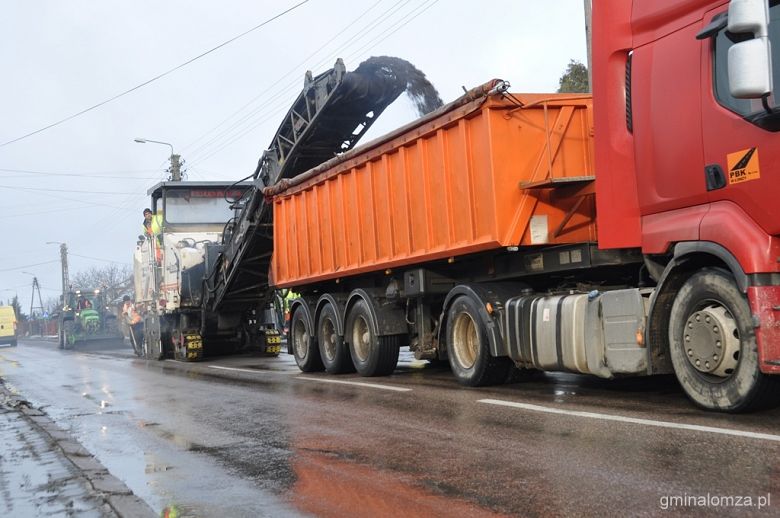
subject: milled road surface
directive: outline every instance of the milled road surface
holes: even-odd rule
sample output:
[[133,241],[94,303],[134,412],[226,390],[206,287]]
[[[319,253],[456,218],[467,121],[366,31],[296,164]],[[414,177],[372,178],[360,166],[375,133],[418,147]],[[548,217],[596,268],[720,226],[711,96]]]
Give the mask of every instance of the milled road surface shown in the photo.
[[175,506],[181,516],[583,516],[656,515],[672,511],[703,515],[732,514],[764,516],[780,514],[780,409],[740,417],[703,412],[691,406],[671,377],[610,381],[570,375],[547,375],[533,381],[473,390],[459,387],[446,368],[423,367],[421,362],[402,361],[393,376],[367,379],[352,375],[301,374],[286,353],[278,358],[233,357],[193,364],[150,362],[134,358],[129,348],[60,351],[49,341],[21,341],[18,348],[0,348],[0,374],[7,386],[47,412],[62,427],[67,429],[115,475],[158,512]]

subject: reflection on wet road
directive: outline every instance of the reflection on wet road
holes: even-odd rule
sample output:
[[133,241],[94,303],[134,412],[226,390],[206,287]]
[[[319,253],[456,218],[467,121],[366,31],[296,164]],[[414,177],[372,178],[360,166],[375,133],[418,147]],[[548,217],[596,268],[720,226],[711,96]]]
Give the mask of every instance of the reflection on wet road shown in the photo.
[[[287,354],[279,358],[234,357],[194,364],[141,361],[124,349],[60,352],[53,343],[29,341],[14,349],[0,349],[0,376],[33,403],[42,407],[63,427],[69,429],[109,470],[158,511],[175,504],[183,516],[515,516],[659,514],[666,496],[693,495],[776,496],[772,509],[747,509],[748,513],[778,513],[780,498],[780,410],[745,416],[728,416],[701,412],[690,405],[670,377],[607,382],[573,375],[541,376],[536,380],[493,388],[467,389],[458,386],[446,368],[433,368],[406,357],[392,377],[366,379],[351,375],[301,374]],[[731,510],[712,506],[695,509],[701,514],[720,514]]]

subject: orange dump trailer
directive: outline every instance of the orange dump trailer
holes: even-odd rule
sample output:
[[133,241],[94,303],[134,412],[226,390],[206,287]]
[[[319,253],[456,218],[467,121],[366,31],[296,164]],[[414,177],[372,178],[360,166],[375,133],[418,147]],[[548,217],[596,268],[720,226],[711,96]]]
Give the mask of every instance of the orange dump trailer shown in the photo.
[[[290,287],[302,296],[292,303],[288,347],[302,371],[352,372],[369,377],[394,373],[400,347],[408,345],[416,358],[448,361],[454,378],[467,387],[502,383],[527,369],[589,374],[604,377],[674,374],[688,397],[702,408],[736,413],[780,404],[780,229],[777,216],[778,91],[772,92],[770,75],[780,82],[780,68],[766,60],[768,40],[776,39],[780,3],[748,0],[667,0],[651,1],[599,0],[593,11],[594,111],[589,96],[508,94],[505,83],[489,83],[398,131],[280,183],[260,177],[265,197],[273,202],[274,232],[271,269],[252,273],[274,286]],[[751,69],[752,77],[726,72]]]
[[515,367],[587,373],[604,377],[647,372],[647,354],[635,338],[644,321],[647,294],[631,286],[642,278],[642,256],[635,251],[599,250],[597,240],[594,188],[592,103],[587,95],[526,95],[505,93],[502,83],[491,82],[465,94],[462,98],[384,137],[263,190],[273,203],[274,252],[271,261],[271,285],[292,288],[302,296],[292,303],[288,347],[302,371],[353,372],[366,376],[387,375],[395,370],[400,346],[408,346],[418,359],[448,360],[457,381],[470,386],[503,383]]
[[597,241],[592,184],[594,172],[591,97],[584,95],[488,95],[446,107],[393,133],[324,164],[303,181],[274,196],[274,253],[272,261],[272,282],[279,287],[288,287],[451,258],[498,248],[546,245]]

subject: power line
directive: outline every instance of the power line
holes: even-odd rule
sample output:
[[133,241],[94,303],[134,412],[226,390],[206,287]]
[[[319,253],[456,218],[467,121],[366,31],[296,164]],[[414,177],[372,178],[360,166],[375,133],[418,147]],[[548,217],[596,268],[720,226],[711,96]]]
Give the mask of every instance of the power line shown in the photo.
[[[298,85],[297,77],[283,87],[259,106],[251,110],[213,138],[190,153],[190,160],[204,161],[239,140],[259,126],[274,117],[292,103],[285,98],[298,96],[298,91],[290,92],[290,89]],[[337,46],[331,54],[338,54],[350,47],[355,41],[359,41],[376,27],[382,23],[392,18],[397,12],[405,7],[412,0],[399,0],[379,14]],[[374,4],[324,45],[308,57],[302,64],[325,48],[330,43],[345,32],[377,4]],[[247,104],[250,104],[277,85],[296,70],[291,70]],[[326,66],[331,58],[327,57],[309,68],[316,69]],[[283,101],[278,105],[268,106],[279,99]],[[202,156],[195,158],[198,153]],[[212,145],[211,149],[204,149]]]
[[[281,97],[287,92],[283,90],[272,97],[263,105],[251,111],[219,135],[200,147],[207,147],[214,142],[212,149],[200,150],[200,156],[193,161],[197,163],[202,163],[243,138],[249,134],[258,127],[283,111],[291,103],[282,101],[281,105],[269,106],[270,102]],[[351,54],[347,60],[351,62],[351,56],[357,56],[360,52],[371,49],[391,36],[438,2],[427,0],[426,3],[414,6],[409,12],[401,14],[401,18],[390,23],[390,27]],[[409,0],[397,2],[390,7],[352,36],[339,47],[336,52],[346,51],[350,47],[364,39],[368,35],[373,34],[373,30],[382,22],[387,21],[409,3]],[[313,68],[318,68],[324,65],[327,61],[323,61]],[[252,120],[251,119],[257,114],[263,114]],[[223,138],[222,143],[214,143]],[[233,132],[230,136],[225,134]]]
[[0,220],[10,219],[19,217],[34,216],[53,213],[66,212],[76,210],[85,209],[89,206],[82,204],[82,205],[71,207],[64,207],[48,210],[28,212],[26,213],[16,213],[11,210],[12,213],[9,215],[3,215]]
[[105,259],[94,257],[82,255],[69,252],[69,255],[85,259],[88,259],[98,261],[115,264],[125,265],[129,265],[131,263],[126,262],[116,261]]
[[55,122],[31,132],[0,144],[0,148],[22,140],[64,123],[113,101],[145,86],[164,77],[221,48],[258,29],[294,10],[310,1],[304,0],[297,4],[230,39],[166,71],[112,97]]
[[[232,118],[239,114],[243,113],[244,109],[256,101],[287,77],[296,71],[294,67],[286,74],[255,97],[221,122],[192,141],[181,148],[183,151],[191,148],[196,144],[225,124]],[[359,15],[339,32],[324,44],[320,48],[299,64],[299,66],[322,50],[339,36],[345,32],[379,4],[383,0],[378,0]],[[120,210],[132,210],[129,205],[137,205],[138,200],[144,198],[142,193],[141,195],[128,198],[121,202],[121,207],[113,210],[108,219]],[[226,133],[231,131],[237,123],[233,123],[229,128],[218,135],[213,139],[203,144],[194,151],[196,151],[218,139]],[[193,176],[197,176],[197,169],[190,165],[189,169],[192,171]],[[159,180],[164,180],[165,171],[160,176]],[[399,0],[388,11],[403,1]],[[248,116],[251,117],[254,112],[250,112]],[[279,93],[271,99],[279,97]],[[245,113],[244,118],[248,117]],[[167,162],[163,162],[161,166]],[[284,104],[289,105],[289,103]]]
[[103,195],[130,195],[137,194],[134,192],[116,192],[96,191],[80,190],[58,189],[27,187],[10,186],[6,185],[0,185],[0,188],[4,188],[13,190],[34,191],[56,192],[75,193]]
[[[256,114],[262,112],[263,108],[267,109],[261,117],[250,122],[241,128],[241,120],[233,124],[233,128],[238,129],[231,135],[226,137],[222,142],[217,144],[211,149],[199,152],[201,156],[192,162],[202,163],[243,138],[282,110],[288,103],[282,103],[281,108],[278,104],[269,108],[268,103],[272,100],[278,98],[286,92],[282,90],[262,106],[254,110],[244,117],[244,121],[251,118]],[[361,52],[369,50],[390,37],[426,11],[438,2],[438,0],[429,1],[416,6],[412,10],[402,15],[400,19],[392,22],[388,28],[350,55],[357,56]],[[344,50],[363,39],[369,32],[365,29],[374,28],[381,22],[389,18],[407,4],[408,0],[404,2],[398,2],[385,11],[360,31],[348,39],[338,50]],[[201,148],[220,139],[219,135]]]
[[[43,191],[37,191],[38,195],[60,200],[70,201],[84,204],[90,206],[101,206],[123,210],[126,208],[114,205],[93,201],[89,201],[53,194]],[[9,189],[24,192],[30,194],[34,194],[30,189],[32,188],[22,187],[6,187]]]
[[[158,178],[155,176],[150,176],[142,177],[122,175],[120,173],[149,173],[158,171],[153,169],[141,170],[90,172],[81,173],[69,172],[56,172],[18,169],[0,168],[0,172],[7,172],[18,173],[26,175],[36,175],[56,177],[79,177],[99,179],[103,178],[110,179],[139,180],[146,180]],[[4,175],[0,175],[0,178],[13,178],[10,176]]]
[[[298,91],[291,92],[290,89],[298,85],[298,79],[294,79],[260,105],[242,116],[206,143],[202,144],[189,154],[191,161],[202,162],[238,141],[259,126],[277,115],[292,103],[286,98],[298,96]],[[399,11],[409,4],[411,0],[398,0],[364,25],[337,47],[331,54],[337,54],[349,48],[353,43],[362,39],[380,24],[390,19]],[[325,48],[330,43],[343,34],[378,4],[374,4],[360,15],[326,43],[304,60],[302,64]],[[293,69],[280,78],[248,103],[244,106],[250,105],[296,70]],[[329,56],[309,68],[318,69],[328,64]],[[270,104],[281,99],[281,103],[271,106]]]
[[[194,140],[184,146],[183,150],[187,150],[208,135],[215,131],[236,116],[242,114],[246,108],[262,97],[277,85],[283,80],[296,72],[300,66],[304,65],[306,61],[310,59],[318,53],[356,23],[370,11],[374,9],[383,0],[378,0],[334,36],[315,51],[295,66],[269,86],[218,124],[202,134]],[[202,146],[200,146],[192,152],[197,152]]]
[[369,50],[394,34],[413,20],[436,4],[440,0],[432,0],[427,5],[424,3],[420,4],[395,23],[395,25],[388,28],[384,31],[376,36],[362,47],[355,51],[346,59],[356,58],[364,51]]
[[26,265],[18,267],[4,269],[0,269],[0,272],[4,272],[20,270],[48,264],[60,262],[59,259],[55,259],[57,260],[53,260],[39,263],[31,264]]

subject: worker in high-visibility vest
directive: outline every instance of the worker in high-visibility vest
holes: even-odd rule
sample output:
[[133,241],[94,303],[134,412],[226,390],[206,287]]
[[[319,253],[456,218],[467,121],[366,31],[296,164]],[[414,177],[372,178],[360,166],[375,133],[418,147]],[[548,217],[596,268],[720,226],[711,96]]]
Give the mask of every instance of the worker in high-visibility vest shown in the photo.
[[122,314],[128,326],[130,336],[133,347],[137,355],[142,349],[144,332],[143,331],[143,323],[142,318],[128,295],[123,296],[123,303]]
[[161,263],[162,259],[162,220],[162,214],[153,214],[150,208],[146,208],[143,212],[144,218],[142,232],[150,241],[155,251],[155,256],[157,263]]

